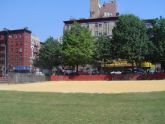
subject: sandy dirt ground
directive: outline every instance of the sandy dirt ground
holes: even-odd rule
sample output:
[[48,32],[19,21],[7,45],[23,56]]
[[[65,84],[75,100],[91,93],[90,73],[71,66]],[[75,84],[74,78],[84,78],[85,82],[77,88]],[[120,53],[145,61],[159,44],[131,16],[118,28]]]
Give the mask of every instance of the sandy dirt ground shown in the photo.
[[48,92],[67,93],[120,93],[139,92],[146,92],[161,91],[165,91],[165,80],[160,80],[162,81],[60,81],[42,82],[35,83],[19,84],[0,84],[0,90],[18,91],[35,92]]

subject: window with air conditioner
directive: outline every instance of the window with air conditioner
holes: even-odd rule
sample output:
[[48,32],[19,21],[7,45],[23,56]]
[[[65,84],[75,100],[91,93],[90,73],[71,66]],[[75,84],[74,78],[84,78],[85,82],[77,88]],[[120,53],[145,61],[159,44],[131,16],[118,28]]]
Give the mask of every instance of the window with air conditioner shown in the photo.
[[22,52],[22,48],[20,48],[20,52]]

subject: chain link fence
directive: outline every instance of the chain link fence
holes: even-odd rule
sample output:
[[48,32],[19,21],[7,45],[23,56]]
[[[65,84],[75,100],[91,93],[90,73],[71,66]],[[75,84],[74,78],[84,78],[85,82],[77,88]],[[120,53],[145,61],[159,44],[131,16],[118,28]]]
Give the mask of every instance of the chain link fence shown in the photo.
[[34,73],[9,73],[8,76],[8,83],[27,83],[36,82],[49,81],[49,77],[44,75],[37,75]]

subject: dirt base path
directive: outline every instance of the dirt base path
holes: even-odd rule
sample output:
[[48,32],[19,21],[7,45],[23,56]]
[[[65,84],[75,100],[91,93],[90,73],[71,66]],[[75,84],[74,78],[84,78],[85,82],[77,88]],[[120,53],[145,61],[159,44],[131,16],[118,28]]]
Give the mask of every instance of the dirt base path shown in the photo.
[[161,91],[165,91],[165,80],[161,80],[163,81],[56,81],[37,83],[19,84],[0,84],[0,90],[22,91],[33,92],[50,92],[69,93],[119,93],[138,92],[144,92]]

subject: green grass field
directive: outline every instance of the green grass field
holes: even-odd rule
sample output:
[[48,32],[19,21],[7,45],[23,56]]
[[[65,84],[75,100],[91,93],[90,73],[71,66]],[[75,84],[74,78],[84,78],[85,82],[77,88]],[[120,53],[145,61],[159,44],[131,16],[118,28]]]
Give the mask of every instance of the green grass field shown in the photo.
[[68,94],[46,93],[36,93],[14,92],[0,91],[0,124],[165,124],[165,92],[149,93],[124,94]]

